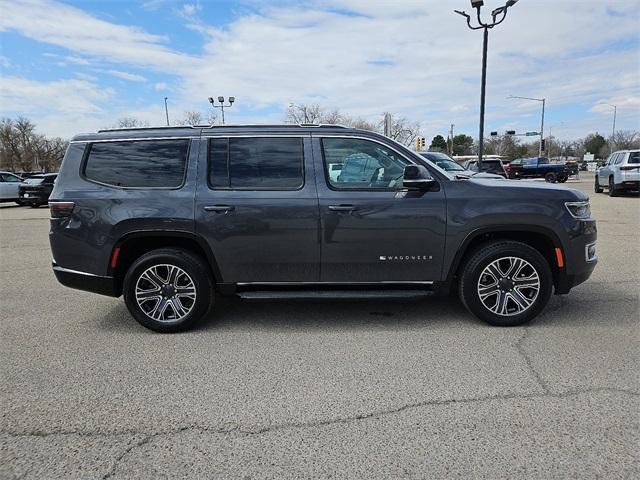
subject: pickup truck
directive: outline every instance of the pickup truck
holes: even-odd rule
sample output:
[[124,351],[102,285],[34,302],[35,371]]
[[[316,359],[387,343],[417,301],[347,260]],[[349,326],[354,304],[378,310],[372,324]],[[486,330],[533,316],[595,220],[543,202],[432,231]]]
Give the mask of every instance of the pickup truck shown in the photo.
[[511,161],[509,165],[509,178],[515,179],[526,178],[543,178],[550,183],[562,183],[566,182],[570,174],[570,169],[564,164],[554,164],[550,163],[548,158],[544,157],[534,157],[530,158],[522,158]]

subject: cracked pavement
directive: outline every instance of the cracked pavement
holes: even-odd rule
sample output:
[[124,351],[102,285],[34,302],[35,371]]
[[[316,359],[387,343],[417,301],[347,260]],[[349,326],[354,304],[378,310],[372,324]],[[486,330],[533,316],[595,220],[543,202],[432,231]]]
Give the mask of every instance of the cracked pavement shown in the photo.
[[[194,331],[176,335],[158,335],[143,329],[129,317],[122,300],[67,289],[57,284],[49,266],[47,210],[0,206],[0,408],[0,478],[96,478],[486,478],[637,478],[640,474],[639,354],[640,272],[640,203],[637,198],[590,194],[599,229],[599,264],[591,279],[564,297],[553,297],[543,314],[529,326],[509,329],[490,328],[472,318],[457,301],[445,298],[409,303],[244,303],[235,299],[220,299],[211,321]],[[592,178],[583,174],[585,180],[568,185],[590,191]]]

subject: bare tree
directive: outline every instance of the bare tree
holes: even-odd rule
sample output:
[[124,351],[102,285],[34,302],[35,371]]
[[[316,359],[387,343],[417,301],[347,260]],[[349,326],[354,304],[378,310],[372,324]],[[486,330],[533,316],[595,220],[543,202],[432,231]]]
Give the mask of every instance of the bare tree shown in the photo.
[[[414,142],[416,138],[420,133],[420,126],[418,122],[413,122],[408,120],[404,117],[399,117],[391,114],[391,127],[390,138],[406,146],[411,146]],[[384,124],[383,119],[378,126],[378,131],[382,131]],[[386,115],[389,112],[385,112]]]
[[636,131],[626,130],[621,131],[616,131],[613,140],[614,148],[618,150],[623,150],[640,148],[640,132]]
[[305,104],[299,105],[293,104],[289,104],[285,116],[286,114],[285,123],[302,124],[311,124],[320,123],[325,111],[317,104],[311,104],[309,105]]
[[203,123],[203,117],[200,111],[185,111],[183,114],[183,119],[176,121],[176,125],[198,125]]
[[120,117],[116,122],[115,127],[118,128],[127,128],[148,127],[149,125],[148,121],[141,120],[131,116]]
[[35,132],[35,125],[28,119],[20,117],[15,120],[4,118],[0,121],[0,168],[16,171],[54,171],[58,169],[64,155],[68,143],[64,140],[59,138],[48,138]]

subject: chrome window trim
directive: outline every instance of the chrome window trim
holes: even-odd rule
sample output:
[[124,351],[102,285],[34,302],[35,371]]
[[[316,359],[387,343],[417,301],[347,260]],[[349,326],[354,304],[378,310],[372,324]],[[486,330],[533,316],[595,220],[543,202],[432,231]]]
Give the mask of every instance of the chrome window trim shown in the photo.
[[163,137],[136,137],[132,138],[128,137],[124,138],[111,138],[107,139],[85,140],[73,140],[69,142],[70,144],[95,143],[121,142],[130,141],[169,140],[197,140],[200,136],[165,136]]

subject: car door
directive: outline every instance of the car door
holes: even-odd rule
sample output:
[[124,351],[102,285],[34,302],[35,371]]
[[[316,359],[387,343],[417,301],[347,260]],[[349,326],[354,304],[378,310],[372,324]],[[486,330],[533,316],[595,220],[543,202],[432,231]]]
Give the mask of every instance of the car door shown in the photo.
[[611,172],[611,166],[615,161],[618,155],[617,153],[612,153],[608,158],[601,168],[597,169],[599,179],[599,183],[606,186],[608,183],[608,179]]
[[[392,146],[375,139],[344,136],[314,136],[313,147],[321,225],[321,282],[335,283],[428,282],[440,280],[446,230],[446,203],[443,188],[438,185],[434,191],[410,191],[402,187],[402,176],[405,165],[419,162],[409,159]],[[350,175],[333,180],[329,174],[332,165],[341,164],[345,166],[350,163],[367,165],[362,176]]]
[[320,262],[319,227],[317,196],[309,135],[212,136],[201,139],[195,207],[196,231],[205,238],[211,249],[224,282],[239,283],[290,283],[319,281]]
[[19,186],[22,180],[18,177],[9,173],[2,173],[0,176],[0,199],[6,200],[9,199],[17,199],[19,195],[18,192]]

